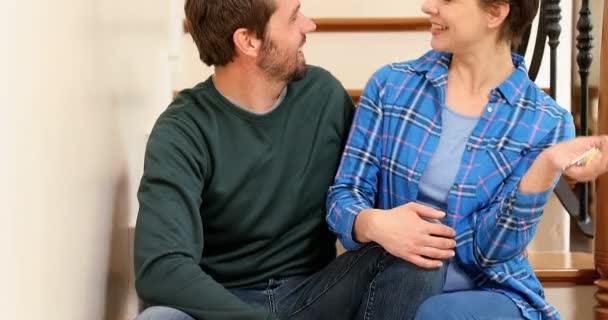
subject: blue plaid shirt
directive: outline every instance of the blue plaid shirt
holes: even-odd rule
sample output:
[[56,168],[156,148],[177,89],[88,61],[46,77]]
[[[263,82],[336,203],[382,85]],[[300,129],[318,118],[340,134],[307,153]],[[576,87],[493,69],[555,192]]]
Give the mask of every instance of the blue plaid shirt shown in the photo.
[[[575,133],[572,116],[535,85],[528,77],[523,58],[513,53],[512,59],[516,69],[508,79],[491,91],[488,103],[466,144],[462,159],[453,159],[461,164],[448,196],[447,215],[442,222],[456,229],[456,257],[463,269],[475,282],[480,289],[501,292],[511,298],[529,319],[559,319],[558,311],[544,301],[544,292],[527,259],[522,254],[534,235],[551,191],[533,194],[524,194],[518,191],[519,182],[541,151],[555,143],[573,138]],[[358,213],[369,208],[389,209],[416,201],[420,178],[437,145],[442,131],[441,116],[445,101],[450,54],[434,51],[430,51],[418,60],[388,65],[376,72],[367,84],[360,101],[334,184],[330,189],[327,202],[327,222],[347,249],[354,250],[362,246],[353,239],[353,224]]]

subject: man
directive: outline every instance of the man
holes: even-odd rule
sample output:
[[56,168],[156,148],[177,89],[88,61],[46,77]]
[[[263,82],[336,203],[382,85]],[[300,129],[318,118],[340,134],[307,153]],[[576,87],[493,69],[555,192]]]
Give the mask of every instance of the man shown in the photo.
[[144,171],[138,195],[140,204],[135,237],[136,289],[141,298],[149,307],[137,319],[411,319],[418,305],[429,296],[442,290],[442,272],[438,269],[424,270],[390,255],[374,243],[335,259],[335,238],[325,223],[325,197],[336,171],[354,111],[350,98],[338,81],[326,71],[316,67],[307,67],[302,50],[307,34],[315,29],[315,24],[301,13],[299,0],[187,0],[185,8],[191,34],[199,50],[201,60],[215,67],[214,75],[194,88],[181,92],[156,123],[147,146]]

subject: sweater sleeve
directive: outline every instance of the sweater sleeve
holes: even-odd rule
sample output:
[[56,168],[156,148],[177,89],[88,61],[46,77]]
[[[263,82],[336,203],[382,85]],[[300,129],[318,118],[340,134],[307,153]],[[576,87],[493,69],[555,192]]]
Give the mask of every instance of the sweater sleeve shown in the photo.
[[170,117],[162,117],[156,125],[147,144],[143,175],[138,193],[140,207],[137,219],[134,253],[137,293],[145,302],[154,305],[162,305],[183,311],[197,319],[270,319],[270,315],[263,308],[256,308],[245,303],[231,293],[202,270],[199,264],[202,256],[204,243],[203,224],[199,209],[202,204],[205,171],[208,166],[205,144],[202,136],[193,127]]

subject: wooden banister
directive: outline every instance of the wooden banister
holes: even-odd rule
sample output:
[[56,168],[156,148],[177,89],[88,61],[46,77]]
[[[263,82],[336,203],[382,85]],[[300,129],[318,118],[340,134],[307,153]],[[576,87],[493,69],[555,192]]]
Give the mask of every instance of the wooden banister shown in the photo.
[[[598,288],[596,296],[598,303],[595,309],[595,320],[608,320],[608,175],[604,175],[598,179],[597,186],[597,203],[595,245],[595,266],[601,278],[595,282]],[[599,113],[598,117],[600,134],[608,134],[608,3],[604,2],[603,27],[600,64],[601,63],[599,91]]]
[[[370,18],[363,17],[359,18],[312,18],[317,25],[316,32],[392,32],[415,31],[426,31],[430,29],[431,25],[428,17],[404,17],[384,18],[386,17]],[[186,34],[189,29],[187,20],[183,20],[183,29]]]
[[313,19],[317,26],[316,32],[388,32],[411,31],[426,31],[430,29],[431,25],[428,17],[404,17],[402,18],[315,18]]

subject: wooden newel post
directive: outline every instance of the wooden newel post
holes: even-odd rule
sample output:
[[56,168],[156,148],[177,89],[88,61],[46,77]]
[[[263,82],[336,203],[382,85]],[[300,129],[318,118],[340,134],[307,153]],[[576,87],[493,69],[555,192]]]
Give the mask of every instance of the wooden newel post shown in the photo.
[[[608,175],[604,175],[598,179],[597,186],[597,211],[595,241],[595,264],[601,278],[595,282],[598,288],[596,297],[598,304],[595,309],[595,320],[608,320]],[[600,88],[599,92],[600,96],[598,121],[600,134],[608,135],[608,4],[605,2],[603,17],[603,28],[601,54]]]

